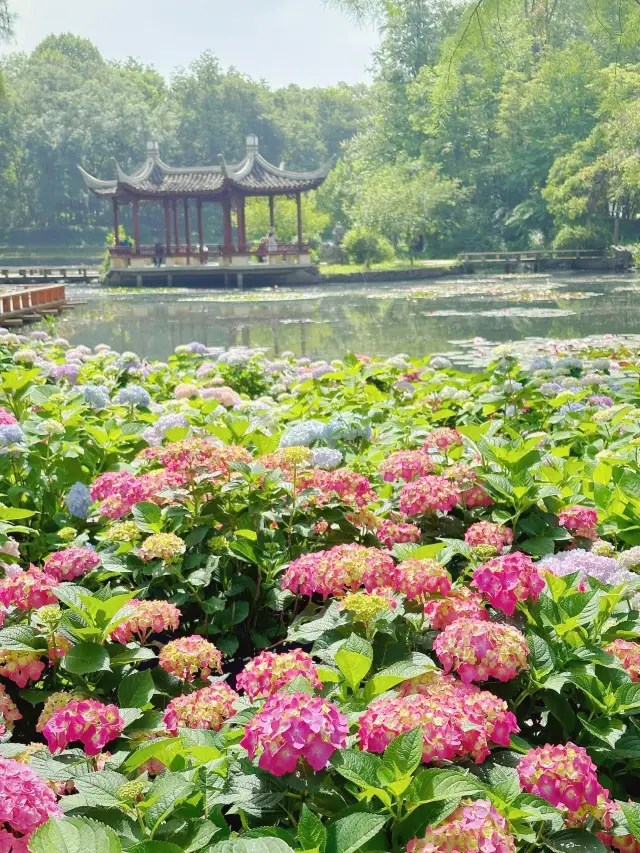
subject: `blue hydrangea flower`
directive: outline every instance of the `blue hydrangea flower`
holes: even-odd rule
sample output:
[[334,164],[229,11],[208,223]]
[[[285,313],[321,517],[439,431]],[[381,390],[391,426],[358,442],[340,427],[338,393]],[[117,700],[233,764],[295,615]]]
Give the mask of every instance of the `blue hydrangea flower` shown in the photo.
[[552,363],[550,359],[543,357],[537,357],[532,360],[529,370],[533,372],[540,370],[544,370],[551,369]]
[[76,482],[71,488],[65,497],[64,501],[71,515],[78,518],[86,519],[93,502],[91,497],[89,488],[81,482]]
[[104,386],[91,384],[88,384],[80,387],[86,402],[91,408],[96,410],[103,409],[109,406],[110,402],[108,389]]
[[148,408],[151,403],[151,397],[147,390],[141,386],[136,384],[131,384],[119,390],[115,398],[115,402],[120,405],[125,405],[143,407]]
[[575,402],[568,402],[560,407],[559,412],[562,415],[569,413],[583,411],[584,407],[583,403]]
[[503,390],[507,393],[516,393],[523,389],[523,384],[515,380],[509,379],[511,380],[506,380],[503,384]]
[[540,387],[540,392],[546,397],[554,397],[558,395],[563,389],[562,385],[556,382],[545,382]]
[[308,420],[292,426],[285,430],[280,440],[280,447],[305,446],[310,446],[317,441],[326,441],[331,434],[327,427],[327,424],[317,420]]
[[339,467],[342,462],[343,457],[341,452],[337,449],[320,447],[312,449],[312,465],[318,468],[329,470]]
[[435,369],[450,369],[452,366],[452,362],[447,358],[443,356],[435,356],[429,361],[429,366]]
[[539,567],[551,572],[556,575],[561,576],[579,572],[581,577],[588,576],[593,577],[603,583],[614,585],[627,584],[636,587],[640,581],[637,575],[629,571],[615,559],[609,557],[599,556],[583,549],[575,549],[551,556],[547,556],[540,561]]
[[203,355],[207,353],[207,347],[203,344],[199,342],[195,341],[187,345],[189,351],[194,354]]
[[24,432],[18,424],[9,424],[7,425],[0,425],[0,446],[6,447],[11,444],[16,444],[24,442],[25,438]]

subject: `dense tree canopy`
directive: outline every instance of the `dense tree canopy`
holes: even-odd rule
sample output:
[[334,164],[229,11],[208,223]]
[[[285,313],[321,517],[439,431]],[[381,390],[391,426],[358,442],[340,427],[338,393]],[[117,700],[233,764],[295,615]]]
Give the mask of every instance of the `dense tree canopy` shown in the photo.
[[[490,0],[466,4],[452,0],[397,0],[393,3],[343,2],[358,14],[377,14],[382,39],[373,59],[374,77],[371,85],[303,89],[294,84],[275,90],[233,68],[227,69],[208,51],[168,80],[135,60],[108,62],[89,41],[70,35],[49,36],[29,55],[14,55],[1,63],[7,92],[0,104],[0,232],[10,241],[102,242],[110,221],[108,209],[85,192],[75,165],[80,161],[96,174],[112,175],[114,157],[127,169],[139,163],[147,139],[158,139],[165,159],[179,166],[215,162],[220,151],[231,160],[242,154],[246,133],[257,132],[265,156],[292,169],[313,169],[333,156],[336,165],[322,189],[305,203],[305,229],[309,238],[328,237],[337,223],[366,241],[366,234],[387,240],[399,256],[452,255],[462,250],[543,246],[594,246],[640,239],[640,170],[637,152],[640,148],[640,6],[633,0],[601,0],[592,14],[582,0]],[[266,206],[256,202],[247,214],[252,237],[259,236],[267,222]],[[158,227],[157,210],[143,209],[143,235]],[[216,210],[206,212],[208,240],[220,236]],[[279,208],[285,234],[292,230],[292,211],[284,200]]]

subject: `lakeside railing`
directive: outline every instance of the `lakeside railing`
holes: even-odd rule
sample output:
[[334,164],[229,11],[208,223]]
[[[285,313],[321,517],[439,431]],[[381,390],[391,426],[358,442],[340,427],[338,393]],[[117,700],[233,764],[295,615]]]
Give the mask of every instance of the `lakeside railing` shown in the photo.
[[272,257],[308,254],[311,248],[309,243],[287,242],[279,241],[276,249],[270,250],[261,242],[251,242],[244,249],[233,246],[226,246],[219,244],[209,245],[201,252],[199,247],[182,245],[169,247],[150,245],[140,245],[137,249],[133,246],[123,245],[109,247],[110,257],[122,259],[175,258],[186,258],[190,259],[213,258],[246,256],[253,257]]

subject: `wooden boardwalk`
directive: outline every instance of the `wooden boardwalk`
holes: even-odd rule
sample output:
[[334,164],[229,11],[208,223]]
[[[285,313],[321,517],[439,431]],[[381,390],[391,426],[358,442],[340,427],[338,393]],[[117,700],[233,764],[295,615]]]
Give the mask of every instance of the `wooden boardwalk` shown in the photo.
[[557,249],[513,251],[463,252],[458,256],[465,272],[472,272],[474,268],[499,265],[503,267],[505,272],[514,272],[519,266],[535,271],[554,268],[564,265],[577,270],[623,271],[631,268],[633,261],[631,253],[624,249],[614,248],[612,255],[602,250],[576,249]]
[[78,283],[91,281],[99,279],[99,272],[97,268],[89,265],[79,266],[67,265],[51,266],[0,266],[0,283],[13,285],[45,283],[57,281],[68,283]]
[[26,323],[41,321],[46,314],[57,314],[63,310],[70,309],[81,303],[71,303],[67,301],[64,283],[38,287],[0,288],[0,325],[9,326],[20,326]]

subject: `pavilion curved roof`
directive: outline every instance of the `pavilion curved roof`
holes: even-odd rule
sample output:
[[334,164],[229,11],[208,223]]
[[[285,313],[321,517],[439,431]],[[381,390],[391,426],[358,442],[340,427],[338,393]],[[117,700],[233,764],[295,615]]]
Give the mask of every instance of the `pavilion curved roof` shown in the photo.
[[247,146],[244,158],[237,163],[227,164],[221,154],[217,166],[173,167],[166,164],[160,157],[159,145],[154,142],[147,143],[147,159],[131,173],[125,173],[117,163],[117,178],[112,180],[102,180],[91,175],[79,165],[79,170],[88,189],[98,196],[124,199],[141,198],[161,198],[179,196],[215,197],[231,192],[237,192],[247,195],[270,195],[294,193],[315,189],[324,181],[331,167],[331,161],[316,171],[302,172],[289,171],[269,163],[259,152],[257,136],[252,134],[247,137]]

